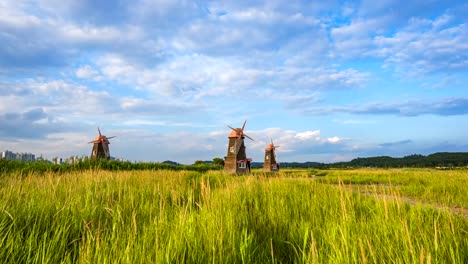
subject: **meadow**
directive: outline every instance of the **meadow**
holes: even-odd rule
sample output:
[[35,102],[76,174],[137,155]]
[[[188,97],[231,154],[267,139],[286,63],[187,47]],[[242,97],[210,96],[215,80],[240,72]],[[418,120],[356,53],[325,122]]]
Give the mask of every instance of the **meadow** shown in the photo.
[[[4,173],[0,178],[0,263],[468,263],[468,219],[462,212],[467,206],[468,171],[439,171],[426,169],[355,170],[285,170],[275,176],[257,171],[252,176],[232,176],[219,171],[176,171],[162,170],[116,171],[93,170],[58,173]],[[406,202],[410,197],[415,203]]]

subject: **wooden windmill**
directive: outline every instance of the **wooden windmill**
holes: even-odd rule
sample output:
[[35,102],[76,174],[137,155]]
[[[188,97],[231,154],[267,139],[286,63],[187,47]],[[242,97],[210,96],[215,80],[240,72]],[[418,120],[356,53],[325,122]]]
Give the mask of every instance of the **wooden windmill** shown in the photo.
[[270,139],[271,143],[267,145],[267,147],[265,149],[265,157],[264,161],[263,170],[266,172],[275,172],[279,171],[279,163],[277,163],[276,158],[276,154],[275,152],[276,148],[281,147],[279,146],[275,146],[271,138]]
[[235,128],[228,126],[232,131],[228,137],[229,141],[227,153],[224,163],[224,171],[229,173],[242,174],[246,174],[250,173],[250,163],[253,159],[247,158],[245,148],[244,142],[244,138],[246,137],[253,141],[253,139],[246,135],[244,131],[246,120],[241,128]]
[[98,128],[99,135],[98,135],[94,141],[89,142],[89,144],[93,143],[93,147],[91,155],[91,158],[97,158],[110,159],[109,144],[110,144],[109,139],[113,138],[116,136],[108,137],[102,135],[100,129]]

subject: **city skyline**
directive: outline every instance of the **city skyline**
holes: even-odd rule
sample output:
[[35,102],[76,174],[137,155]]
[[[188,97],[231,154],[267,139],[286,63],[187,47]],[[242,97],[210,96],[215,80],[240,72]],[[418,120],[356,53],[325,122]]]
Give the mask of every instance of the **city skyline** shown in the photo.
[[0,159],[11,160],[16,160],[28,162],[29,161],[36,161],[35,155],[31,153],[25,152],[15,152],[7,150],[0,152]]
[[279,162],[297,161],[338,162],[360,157],[387,155],[397,157],[438,152],[460,152],[468,150],[468,117],[468,25],[466,16],[468,5],[462,1],[353,1],[330,1],[322,3],[303,1],[99,1],[7,0],[0,3],[0,93],[0,148],[40,154],[47,158],[90,155],[97,126],[106,135],[117,136],[110,144],[110,155],[132,161],[174,161],[186,164],[225,156],[230,130],[226,125],[238,127],[247,119],[246,131],[255,141],[246,142],[247,154],[255,162],[263,161],[264,150],[271,138],[281,147],[277,153]]

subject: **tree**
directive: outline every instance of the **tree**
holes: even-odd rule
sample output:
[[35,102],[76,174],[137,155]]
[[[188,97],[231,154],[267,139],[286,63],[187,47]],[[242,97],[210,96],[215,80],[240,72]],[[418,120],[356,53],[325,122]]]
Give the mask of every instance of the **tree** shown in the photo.
[[198,161],[195,161],[194,165],[205,165],[206,164],[205,161],[200,160],[196,160]]
[[224,166],[224,160],[220,158],[213,158],[213,164],[216,165]]

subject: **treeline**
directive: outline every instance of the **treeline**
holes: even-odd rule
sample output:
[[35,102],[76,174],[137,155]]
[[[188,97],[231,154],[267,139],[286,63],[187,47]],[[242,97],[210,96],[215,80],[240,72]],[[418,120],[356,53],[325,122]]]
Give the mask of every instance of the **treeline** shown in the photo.
[[[437,167],[445,167],[449,168],[456,167],[464,167],[468,166],[468,152],[441,152],[428,155],[427,156],[414,154],[400,158],[396,158],[388,156],[382,156],[362,158],[357,158],[347,162],[329,163],[307,162],[281,162],[281,168],[314,168],[318,169],[339,168],[371,167],[387,168],[410,167],[424,168]],[[261,162],[254,162],[250,165],[254,168],[261,168],[264,164]]]
[[133,163],[128,161],[123,161],[99,159],[90,159],[78,162],[74,164],[65,164],[59,165],[46,162],[25,162],[9,160],[4,160],[0,159],[0,174],[14,173],[18,173],[25,175],[32,173],[44,173],[48,172],[61,173],[77,171],[96,170],[121,171],[124,170],[171,170],[176,171],[181,170],[185,170],[201,172],[205,172],[209,170],[220,170],[224,167],[214,164],[181,165],[177,164],[164,163],[142,162]]
[[349,162],[343,162],[331,164],[334,167],[385,167],[383,168],[392,167],[421,167],[419,168],[428,167],[464,167],[468,165],[468,152],[441,152],[428,155],[429,156],[419,155],[411,155],[400,158],[396,158],[387,156],[383,156],[363,158],[358,158],[354,159]]
[[[135,162],[99,159],[89,159],[73,164],[66,164],[58,165],[46,162],[26,162],[6,160],[0,159],[0,174],[13,173],[19,173],[25,175],[32,173],[41,173],[50,172],[61,173],[77,171],[96,170],[121,171],[124,170],[185,170],[201,172],[205,172],[209,170],[223,170],[222,158],[215,158],[214,161],[198,161],[193,165],[182,165],[175,162],[167,161],[161,163],[151,162]],[[348,162],[330,163],[330,164],[314,162],[284,162],[280,164],[281,168],[314,168],[318,169],[339,168],[372,167],[388,168],[409,167],[417,167],[421,168],[428,167],[464,167],[468,166],[468,152],[442,152],[428,155],[411,155],[400,158],[396,158],[388,156],[383,156],[363,158],[357,158]],[[252,162],[251,168],[262,168],[263,162]]]
[[[326,166],[328,166],[328,164],[321,163],[315,162],[280,162],[280,168],[318,168]],[[263,162],[252,162],[251,165],[252,168],[262,168],[263,166]]]

